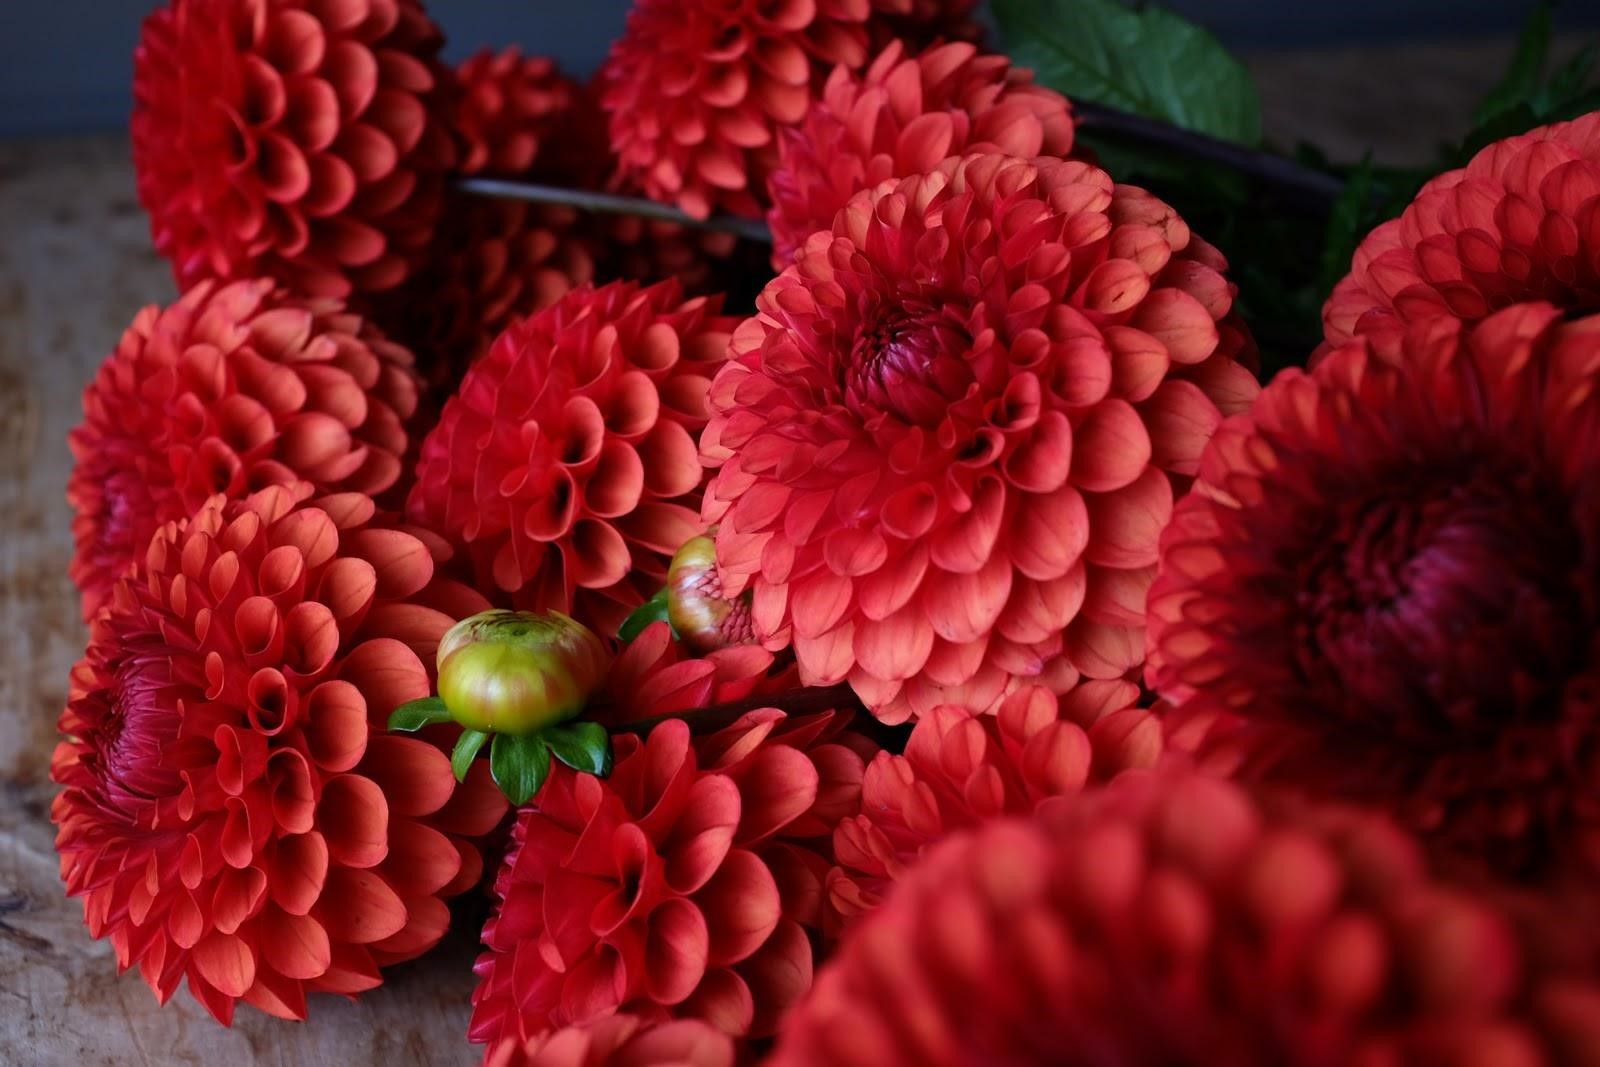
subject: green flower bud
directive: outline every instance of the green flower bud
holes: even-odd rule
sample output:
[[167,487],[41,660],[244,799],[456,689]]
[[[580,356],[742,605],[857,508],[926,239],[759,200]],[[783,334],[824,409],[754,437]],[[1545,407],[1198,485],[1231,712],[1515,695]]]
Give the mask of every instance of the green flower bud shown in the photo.
[[447,632],[437,648],[438,691],[453,720],[470,730],[525,735],[576,716],[602,681],[610,660],[608,651],[596,635],[576,621],[560,613],[537,614],[496,609],[461,620]]
[[674,630],[685,644],[700,652],[755,642],[751,617],[751,596],[748,590],[736,598],[724,597],[716,563],[715,542],[711,536],[701,535],[690,539],[681,546],[670,563],[667,580],[667,616]]

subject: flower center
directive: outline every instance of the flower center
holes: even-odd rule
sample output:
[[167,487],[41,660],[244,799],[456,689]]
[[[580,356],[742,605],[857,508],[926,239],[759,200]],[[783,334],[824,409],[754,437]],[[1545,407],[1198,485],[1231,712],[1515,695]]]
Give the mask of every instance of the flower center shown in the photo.
[[880,412],[892,413],[906,423],[932,429],[942,421],[951,404],[964,396],[975,379],[965,357],[971,341],[964,330],[930,310],[919,314],[898,310],[864,326],[856,336],[844,382],[847,405],[864,419]]
[[101,728],[97,746],[100,758],[100,775],[108,797],[114,801],[153,800],[176,795],[183,787],[177,771],[164,760],[165,747],[177,739],[180,720],[170,682],[168,669],[159,657],[134,655],[117,671],[115,693],[109,715]]
[[1300,671],[1348,694],[1345,713],[1387,733],[1461,736],[1503,729],[1508,719],[1546,716],[1558,711],[1556,695],[1578,659],[1585,629],[1583,607],[1575,579],[1583,549],[1571,524],[1549,521],[1567,511],[1560,493],[1526,469],[1479,462],[1468,477],[1440,485],[1431,471],[1427,490],[1400,484],[1347,510],[1300,574],[1298,651]]

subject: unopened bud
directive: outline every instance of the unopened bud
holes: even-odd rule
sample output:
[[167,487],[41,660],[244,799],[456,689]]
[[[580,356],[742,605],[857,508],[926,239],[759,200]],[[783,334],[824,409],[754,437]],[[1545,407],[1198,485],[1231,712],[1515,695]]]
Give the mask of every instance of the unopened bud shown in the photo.
[[682,641],[696,651],[707,652],[726,647],[754,643],[749,591],[735,598],[724,597],[716,563],[715,543],[711,536],[702,535],[690,539],[681,546],[670,563],[667,580],[667,613],[669,622]]
[[496,609],[464,619],[451,628],[440,642],[437,655],[439,695],[454,720],[469,729],[518,735],[530,733],[576,716],[602,681],[611,657],[602,643],[587,627],[560,613],[537,614]]

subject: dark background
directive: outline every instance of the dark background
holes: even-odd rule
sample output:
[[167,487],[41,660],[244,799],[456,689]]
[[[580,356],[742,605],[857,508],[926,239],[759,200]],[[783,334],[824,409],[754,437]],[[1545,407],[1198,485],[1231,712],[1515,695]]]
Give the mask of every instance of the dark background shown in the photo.
[[[140,21],[157,0],[0,0],[0,135],[116,129],[126,123],[131,57]],[[1246,50],[1396,41],[1405,39],[1504,33],[1518,26],[1531,6],[1521,0],[1168,0],[1168,5],[1211,28],[1231,46]],[[574,74],[589,74],[601,60],[609,43],[623,28],[629,0],[433,0],[427,6],[449,35],[453,58],[485,46],[518,43],[528,52],[553,55]],[[1568,0],[1556,12],[1559,27],[1600,26],[1600,2]]]

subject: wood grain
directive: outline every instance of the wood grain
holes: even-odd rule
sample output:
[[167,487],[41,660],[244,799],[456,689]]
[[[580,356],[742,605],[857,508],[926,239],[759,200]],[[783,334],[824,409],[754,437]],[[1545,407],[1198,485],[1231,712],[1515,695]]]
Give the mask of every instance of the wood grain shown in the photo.
[[[70,518],[62,493],[71,460],[65,442],[83,385],[140,305],[172,298],[171,278],[152,252],[120,138],[0,144],[0,664],[0,1062],[23,1064],[470,1064],[476,1052],[464,1042],[476,921],[463,920],[436,954],[392,972],[386,985],[354,1002],[316,997],[308,1024],[287,1024],[243,1006],[231,1031],[218,1026],[183,992],[161,1009],[136,975],[117,977],[110,947],[87,938],[77,905],[62,897],[48,820],[48,761],[68,671],[84,638],[66,568],[71,549]],[[1370,143],[1382,159],[1400,163],[1425,159],[1437,141],[1459,133],[1476,97],[1494,78],[1510,48],[1505,42],[1253,57],[1272,134],[1281,144],[1306,139],[1328,146],[1336,157],[1355,158]]]

